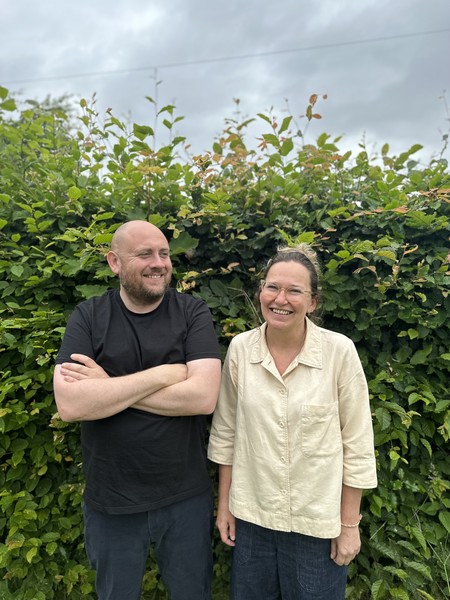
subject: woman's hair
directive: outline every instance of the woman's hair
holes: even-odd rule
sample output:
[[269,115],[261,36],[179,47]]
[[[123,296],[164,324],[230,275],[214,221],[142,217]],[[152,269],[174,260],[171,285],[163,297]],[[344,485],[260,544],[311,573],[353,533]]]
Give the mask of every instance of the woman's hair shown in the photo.
[[282,262],[287,262],[294,261],[304,266],[309,271],[312,296],[319,300],[320,292],[320,281],[321,271],[317,255],[310,245],[306,243],[301,243],[292,247],[278,247],[276,253],[268,262],[263,272],[263,279],[265,279],[271,267],[275,264]]

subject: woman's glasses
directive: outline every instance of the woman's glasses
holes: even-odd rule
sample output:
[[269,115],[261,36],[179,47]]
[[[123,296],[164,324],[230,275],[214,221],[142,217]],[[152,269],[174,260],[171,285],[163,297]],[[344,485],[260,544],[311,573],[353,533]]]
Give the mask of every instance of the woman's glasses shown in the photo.
[[283,290],[285,295],[286,299],[291,300],[297,300],[303,295],[305,294],[313,296],[312,292],[307,290],[303,290],[297,287],[291,287],[285,288],[273,283],[269,283],[265,281],[261,281],[261,290],[267,298],[275,299]]

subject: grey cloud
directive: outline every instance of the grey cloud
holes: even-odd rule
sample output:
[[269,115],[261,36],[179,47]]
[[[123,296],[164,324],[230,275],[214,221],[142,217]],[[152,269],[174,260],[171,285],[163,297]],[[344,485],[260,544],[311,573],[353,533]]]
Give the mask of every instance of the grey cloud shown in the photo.
[[[175,102],[178,114],[187,117],[177,127],[177,132],[186,135],[196,152],[211,148],[214,137],[223,129],[225,118],[234,116],[233,98],[239,98],[241,115],[253,116],[272,107],[277,114],[284,114],[287,99],[295,117],[303,115],[310,93],[328,94],[328,100],[317,105],[324,118],[310,127],[310,136],[326,131],[334,136],[344,134],[344,142],[355,147],[365,134],[370,143],[380,145],[387,141],[394,147],[405,149],[417,141],[429,147],[430,153],[439,149],[441,130],[447,126],[443,100],[437,99],[450,85],[448,63],[450,32],[418,37],[400,37],[404,34],[444,28],[449,21],[449,0],[435,0],[424,4],[422,0],[325,0],[318,1],[296,0],[233,0],[220,4],[204,0],[174,0],[166,1],[131,0],[121,3],[79,0],[75,4],[44,0],[38,3],[5,3],[0,26],[1,44],[8,50],[0,56],[1,84],[13,90],[23,89],[25,97],[59,96],[66,92],[89,98],[96,92],[98,110],[103,111],[110,106],[117,115],[129,115],[132,121],[152,123],[154,113],[145,96],[158,96],[160,105]],[[259,56],[213,62],[202,62],[210,59],[254,54]],[[7,82],[33,78],[42,80],[13,85]],[[46,80],[44,78],[77,75],[85,76]],[[350,42],[374,39],[381,41],[356,44]],[[155,90],[155,77],[162,82]]]

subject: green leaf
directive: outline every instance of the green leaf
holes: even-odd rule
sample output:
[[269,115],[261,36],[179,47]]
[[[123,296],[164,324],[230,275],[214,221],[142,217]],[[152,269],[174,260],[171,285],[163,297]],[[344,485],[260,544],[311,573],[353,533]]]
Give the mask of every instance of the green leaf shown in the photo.
[[0,109],[1,109],[8,111],[13,111],[17,109],[17,107],[16,103],[14,99],[10,98],[2,102],[0,102]]
[[36,556],[38,552],[38,548],[36,547],[32,547],[26,554],[26,559],[28,563],[30,563],[32,562],[34,557]]
[[24,271],[24,267],[21,265],[12,265],[11,268],[11,273],[16,277],[21,277]]
[[406,559],[404,561],[405,566],[419,573],[428,579],[431,580],[432,578],[430,570],[430,567],[423,563],[421,563],[417,562]]
[[7,546],[2,543],[0,545],[0,568],[5,568],[8,562],[9,556],[9,554]]
[[280,147],[280,155],[284,157],[286,156],[293,150],[294,146],[293,140],[290,138],[284,141],[283,141]]
[[258,118],[259,117],[271,125],[272,123],[271,119],[266,115],[265,115],[262,113],[257,113]]
[[444,526],[448,533],[450,533],[450,512],[448,511],[440,511],[438,516],[439,520],[443,526]]
[[149,136],[153,136],[154,132],[152,128],[148,126],[143,125],[133,124],[133,133],[135,137],[142,141],[146,139]]
[[73,186],[68,189],[68,195],[71,200],[76,200],[80,198],[82,194],[81,190],[78,187],[74,186]]
[[431,457],[433,453],[431,445],[427,439],[423,438],[420,440],[422,444],[427,450],[430,457]]
[[214,295],[218,296],[222,298],[226,298],[228,296],[229,292],[228,288],[219,280],[212,279],[209,283],[211,290],[214,294]]
[[438,413],[447,410],[450,406],[450,400],[441,400],[437,402],[435,406],[435,412]]
[[58,544],[55,542],[51,542],[47,544],[46,545],[45,549],[48,555],[50,556],[54,555],[54,554],[58,548]]
[[296,239],[296,243],[299,244],[304,242],[308,244],[312,244],[313,243],[316,236],[316,233],[313,231],[303,231]]
[[292,116],[288,116],[284,118],[280,127],[278,131],[278,134],[281,134],[289,128],[291,122],[293,117]]
[[15,452],[14,452],[11,459],[11,464],[15,467],[19,465],[22,461],[24,456],[24,452],[23,450],[19,450]]
[[109,233],[104,233],[106,234],[100,234],[95,236],[94,240],[94,244],[97,245],[110,245],[112,240],[113,234]]
[[411,600],[409,594],[402,588],[391,588],[390,591],[389,589],[391,598],[398,598],[402,600]]
[[427,550],[427,545],[425,537],[422,532],[418,527],[412,526],[410,528],[410,532],[414,538],[418,541],[421,547],[424,552]]
[[379,250],[376,255],[394,261],[396,260],[396,255],[394,252],[386,250]]
[[390,426],[391,422],[391,416],[389,411],[385,408],[380,407],[375,410],[375,415],[377,420],[380,424],[381,430],[385,430]]
[[95,217],[95,221],[98,222],[107,220],[108,221],[112,219],[115,215],[115,213],[111,211],[107,212],[106,212],[98,214]]
[[280,143],[278,138],[276,135],[272,134],[263,134],[262,137],[266,142],[274,146],[274,147],[278,148],[280,147]]
[[432,345],[431,345],[427,347],[414,353],[414,355],[412,356],[410,361],[411,365],[415,365],[424,364],[427,362],[428,357],[432,351],[433,347]]
[[433,596],[429,594],[423,590],[421,589],[416,590],[418,591],[422,600],[436,600],[435,596]]
[[383,598],[385,587],[384,581],[379,579],[374,582],[371,587],[371,592],[373,600],[378,600]]
[[91,285],[88,284],[77,286],[77,289],[81,295],[84,299],[88,299],[92,297],[100,296],[108,290],[109,286],[105,285]]
[[179,236],[175,239],[174,237],[170,242],[170,250],[172,255],[177,255],[188,251],[197,248],[199,240],[192,237],[189,233],[185,232],[181,232]]

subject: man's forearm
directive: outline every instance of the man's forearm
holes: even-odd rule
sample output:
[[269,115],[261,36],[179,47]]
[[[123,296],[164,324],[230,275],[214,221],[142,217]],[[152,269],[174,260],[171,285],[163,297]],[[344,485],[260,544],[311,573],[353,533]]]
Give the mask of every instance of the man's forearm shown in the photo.
[[65,371],[63,366],[56,366],[54,380],[55,397],[60,417],[66,421],[77,421],[102,419],[118,413],[164,387],[180,380],[186,371],[185,365],[163,365],[125,376],[100,378],[87,375],[83,378],[82,369],[90,369],[85,365],[77,366],[78,372],[71,367],[74,380],[68,382],[63,375]]
[[160,389],[138,400],[132,407],[165,416],[188,416],[206,414],[211,414],[214,410],[217,400],[220,384],[220,369],[221,365],[219,359],[202,359],[188,363],[188,375],[186,380],[177,383]]
[[140,399],[132,405],[132,408],[137,408],[145,411],[164,416],[187,416],[203,414],[209,414],[214,411],[213,402],[213,395],[200,392],[194,382],[188,380],[183,382],[161,389]]

